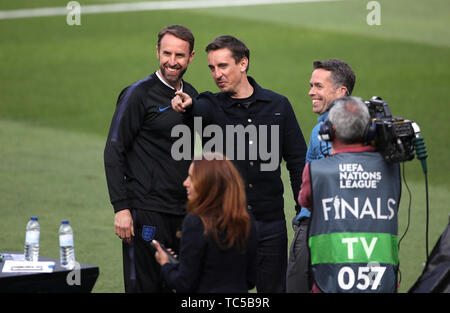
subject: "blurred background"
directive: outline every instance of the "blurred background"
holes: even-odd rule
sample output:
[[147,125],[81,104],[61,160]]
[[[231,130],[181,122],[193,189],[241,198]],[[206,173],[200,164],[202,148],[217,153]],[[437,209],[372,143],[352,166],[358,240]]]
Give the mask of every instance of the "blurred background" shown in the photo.
[[[229,34],[244,40],[251,52],[250,74],[262,86],[287,96],[292,104],[307,143],[312,128],[317,122],[308,93],[313,61],[334,58],[343,59],[351,65],[357,77],[353,95],[368,99],[376,94],[387,101],[394,115],[415,121],[420,126],[428,152],[430,219],[430,251],[448,223],[449,207],[449,128],[448,92],[450,80],[450,3],[446,0],[379,0],[379,25],[369,25],[368,20],[374,9],[367,9],[368,0],[321,1],[230,7],[225,0],[222,7],[83,14],[83,6],[131,2],[137,0],[81,0],[81,25],[68,25],[66,15],[10,18],[15,10],[51,7],[65,8],[69,0],[0,0],[0,227],[0,251],[23,251],[26,224],[32,214],[38,216],[41,226],[41,255],[59,259],[58,230],[61,220],[68,219],[74,230],[76,257],[80,263],[100,266],[100,274],[93,292],[123,292],[121,243],[114,234],[114,215],[109,199],[104,172],[103,151],[117,97],[124,87],[149,75],[159,67],[155,49],[158,31],[166,25],[183,24],[194,32],[196,55],[184,78],[200,91],[218,91],[210,75],[204,47],[218,35]],[[425,183],[420,162],[416,159],[404,164],[404,181],[400,212],[399,238],[405,231],[410,217],[409,229],[400,246],[400,292],[406,292],[421,274],[425,260]],[[291,220],[295,212],[288,176],[284,170],[286,220],[290,244],[293,233]]]

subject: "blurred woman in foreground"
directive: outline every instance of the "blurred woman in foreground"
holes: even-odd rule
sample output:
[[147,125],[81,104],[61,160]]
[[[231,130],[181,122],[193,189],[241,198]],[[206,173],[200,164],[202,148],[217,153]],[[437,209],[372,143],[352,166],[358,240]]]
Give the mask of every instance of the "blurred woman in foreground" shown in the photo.
[[217,153],[204,154],[201,160],[194,160],[189,169],[189,174],[183,184],[186,188],[188,200],[187,208],[188,214],[184,221],[181,237],[179,263],[175,264],[170,263],[168,256],[161,248],[158,243],[154,242],[157,249],[155,256],[161,267],[162,275],[170,288],[180,292],[246,292],[254,287],[256,278],[256,255],[257,237],[253,217],[247,212],[245,191],[241,177],[233,164],[222,155]]

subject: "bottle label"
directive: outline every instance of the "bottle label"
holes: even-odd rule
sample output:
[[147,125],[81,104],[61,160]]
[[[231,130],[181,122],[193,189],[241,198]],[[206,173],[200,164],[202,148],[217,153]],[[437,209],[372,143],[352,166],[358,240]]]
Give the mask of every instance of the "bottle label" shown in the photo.
[[59,238],[60,246],[73,246],[73,235],[67,234],[65,235],[60,235]]
[[26,240],[25,238],[26,243],[31,244],[38,244],[39,242],[40,232],[36,231],[27,231],[26,234]]

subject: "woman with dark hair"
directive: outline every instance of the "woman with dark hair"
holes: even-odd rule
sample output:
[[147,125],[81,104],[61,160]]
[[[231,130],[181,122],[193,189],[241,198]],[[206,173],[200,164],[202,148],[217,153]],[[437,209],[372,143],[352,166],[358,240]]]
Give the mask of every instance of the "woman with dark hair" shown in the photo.
[[185,219],[181,235],[179,263],[175,264],[169,262],[168,255],[162,249],[158,243],[154,242],[156,249],[155,257],[161,266],[162,276],[170,288],[180,292],[246,292],[254,287],[256,278],[256,253],[257,237],[253,217],[247,211],[244,185],[238,171],[230,161],[226,160],[224,156],[216,153],[202,156],[202,160],[194,160],[189,169],[189,174],[183,184],[186,188],[188,199],[188,214]]

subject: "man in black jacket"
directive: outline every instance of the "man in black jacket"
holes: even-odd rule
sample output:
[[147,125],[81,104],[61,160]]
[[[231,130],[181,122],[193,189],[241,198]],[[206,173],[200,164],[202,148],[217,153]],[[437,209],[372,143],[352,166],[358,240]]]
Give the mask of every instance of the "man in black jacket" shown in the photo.
[[181,79],[194,55],[194,38],[190,30],[183,26],[173,25],[161,30],[158,35],[157,54],[160,64],[160,69],[149,76],[123,89],[119,96],[115,112],[112,120],[104,153],[105,168],[110,198],[115,214],[115,233],[123,242],[124,279],[126,292],[159,292],[166,291],[160,278],[160,267],[154,258],[154,251],[150,244],[153,238],[177,251],[179,244],[179,234],[185,213],[186,194],[182,184],[188,172],[190,160],[174,160],[171,155],[171,147],[176,138],[171,137],[171,129],[176,125],[184,124],[193,129],[193,119],[172,110],[171,101],[177,90],[196,97],[197,93],[192,86]]
[[[283,186],[280,165],[282,157],[286,162],[289,173],[295,201],[301,186],[301,175],[304,165],[306,149],[306,144],[292,107],[287,98],[270,90],[264,89],[252,78],[247,75],[249,60],[249,50],[243,42],[232,36],[219,36],[205,48],[208,55],[208,63],[212,76],[221,92],[214,94],[210,92],[202,93],[198,98],[193,100],[185,93],[177,93],[177,97],[171,102],[174,110],[202,118],[204,149],[211,148],[226,155],[237,167],[244,181],[246,188],[248,207],[254,214],[259,234],[258,249],[258,262],[256,288],[258,292],[285,292],[287,258],[287,232],[284,211]],[[222,143],[215,137],[209,140],[206,135],[213,132],[222,134],[223,139]]]

